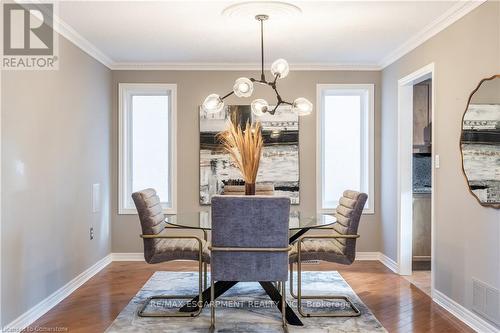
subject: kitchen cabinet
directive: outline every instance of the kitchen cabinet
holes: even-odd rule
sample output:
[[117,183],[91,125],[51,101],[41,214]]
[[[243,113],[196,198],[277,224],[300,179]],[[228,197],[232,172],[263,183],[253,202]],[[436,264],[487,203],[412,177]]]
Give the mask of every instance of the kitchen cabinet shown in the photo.
[[413,86],[413,144],[414,152],[423,153],[430,153],[432,120],[432,84],[431,80],[427,80]]
[[430,270],[431,262],[431,193],[420,194],[414,193],[413,196],[413,215],[412,236],[413,240],[412,244],[413,258],[413,270]]

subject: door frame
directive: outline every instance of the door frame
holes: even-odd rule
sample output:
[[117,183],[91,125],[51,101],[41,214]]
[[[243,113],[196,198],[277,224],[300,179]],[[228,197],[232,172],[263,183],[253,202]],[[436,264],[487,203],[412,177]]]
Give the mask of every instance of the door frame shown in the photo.
[[[3,211],[2,210],[2,172],[2,142],[1,140],[2,134],[1,130],[2,126],[2,72],[0,69],[0,333],[2,333],[4,325],[2,323],[2,300],[3,302],[2,295],[2,258],[2,231],[1,233],[2,227],[2,215]],[[2,10],[0,10],[0,14],[3,15]]]
[[431,120],[432,124],[431,142],[432,146],[432,169],[431,173],[432,181],[431,204],[431,292],[434,293],[435,255],[435,195],[436,191],[435,180],[435,132],[436,96],[435,91],[436,84],[435,67],[433,62],[398,80],[398,106],[397,123],[398,131],[397,136],[398,140],[397,147],[397,207],[398,237],[397,250],[398,273],[401,275],[412,275],[412,226],[413,200],[412,181],[413,129],[413,86],[416,84],[428,79],[432,79],[432,92],[431,96],[432,114]]

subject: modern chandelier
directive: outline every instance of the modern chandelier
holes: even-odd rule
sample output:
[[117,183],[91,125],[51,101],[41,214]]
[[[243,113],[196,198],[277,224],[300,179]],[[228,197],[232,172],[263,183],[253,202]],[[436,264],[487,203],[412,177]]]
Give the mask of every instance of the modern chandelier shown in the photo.
[[284,59],[278,59],[271,64],[271,71],[273,78],[272,82],[267,80],[264,71],[264,40],[263,31],[264,21],[270,19],[268,15],[261,14],[254,17],[260,22],[261,42],[261,72],[260,79],[242,77],[235,80],[232,91],[222,96],[214,93],[207,96],[202,105],[202,109],[208,113],[219,113],[224,107],[224,99],[234,94],[238,97],[250,97],[254,89],[254,83],[265,85],[271,87],[275,92],[277,100],[276,105],[271,109],[267,101],[263,99],[256,99],[251,102],[251,109],[255,115],[260,116],[267,112],[273,116],[280,105],[290,105],[292,112],[296,112],[300,116],[307,115],[311,113],[313,109],[313,104],[305,98],[300,97],[291,102],[283,100],[277,89],[277,81],[286,77],[289,72],[289,63]]

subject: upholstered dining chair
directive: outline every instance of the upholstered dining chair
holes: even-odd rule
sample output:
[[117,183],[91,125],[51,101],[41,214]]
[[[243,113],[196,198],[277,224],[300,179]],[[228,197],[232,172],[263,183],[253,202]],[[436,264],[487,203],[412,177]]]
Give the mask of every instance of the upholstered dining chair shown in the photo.
[[[198,287],[198,296],[202,299],[203,286],[202,277],[204,275],[205,287],[207,283],[207,265],[210,261],[210,257],[205,235],[204,239],[196,236],[186,236],[170,235],[168,231],[172,228],[166,228],[166,224],[160,199],[155,190],[150,188],[132,194],[133,200],[137,209],[142,229],[142,237],[144,245],[144,255],[146,263],[153,264],[175,260],[194,260],[198,261],[198,272],[199,276]],[[196,312],[188,313],[177,312],[169,313],[146,313],[145,310],[152,300],[177,299],[191,299],[195,295],[156,295],[148,298],[139,310],[138,315],[142,317],[193,317],[199,315],[202,309],[201,306]]]
[[282,325],[286,332],[285,308],[286,304],[286,293],[285,284],[288,278],[288,252],[290,248],[288,241],[288,237],[290,202],[289,198],[282,197],[256,196],[214,196],[212,200],[212,239],[210,247],[211,253],[211,330],[215,329],[214,281],[225,281],[254,282],[261,281],[276,282],[280,283],[281,295]]
[[[332,296],[322,295],[302,295],[302,277],[301,262],[305,260],[319,260],[348,265],[352,264],[355,259],[356,239],[360,236],[357,234],[359,222],[367,199],[367,194],[350,190],[346,190],[340,199],[335,214],[337,221],[332,227],[328,228],[330,232],[324,235],[301,236],[296,242],[290,254],[289,262],[290,264],[290,292],[293,297],[297,299],[297,307],[300,314],[305,317],[350,317],[359,316],[361,313],[347,296],[337,295]],[[348,313],[324,312],[306,313],[302,308],[302,299],[342,300],[348,303],[353,311]],[[294,293],[293,286],[293,264],[297,263],[297,294]]]

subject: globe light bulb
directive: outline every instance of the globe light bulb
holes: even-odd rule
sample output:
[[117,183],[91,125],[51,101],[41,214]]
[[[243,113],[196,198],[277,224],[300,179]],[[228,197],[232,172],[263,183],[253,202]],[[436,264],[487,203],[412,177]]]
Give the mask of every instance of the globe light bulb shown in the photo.
[[223,108],[224,107],[224,103],[220,96],[216,94],[209,94],[211,95],[207,96],[202,105],[203,110],[208,113],[211,114],[220,112]]
[[289,66],[288,62],[284,59],[281,58],[274,61],[271,66],[271,73],[276,77],[277,75],[280,79],[284,78],[288,75],[289,71]]
[[296,99],[295,100],[292,105],[292,111],[297,113],[299,116],[303,116],[308,115],[312,112],[313,108],[313,104],[308,100],[305,98],[301,97]]
[[253,83],[250,79],[243,77],[241,77],[236,80],[233,87],[233,90],[236,96],[241,97],[249,97],[252,95],[253,91]]
[[268,106],[269,108],[268,102],[263,99],[255,99],[251,104],[251,108],[253,112],[256,116],[261,116],[266,112],[268,111]]

